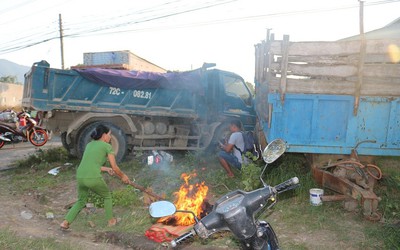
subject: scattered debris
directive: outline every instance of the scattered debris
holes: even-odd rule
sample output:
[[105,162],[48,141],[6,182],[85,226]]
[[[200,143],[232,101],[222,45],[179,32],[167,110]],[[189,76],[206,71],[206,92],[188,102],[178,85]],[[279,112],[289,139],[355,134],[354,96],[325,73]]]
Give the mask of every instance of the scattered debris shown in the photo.
[[162,151],[152,150],[152,155],[149,155],[147,158],[147,165],[154,165],[164,163],[171,163],[173,160],[173,156],[170,154],[164,151]]
[[159,223],[153,225],[145,232],[145,236],[149,239],[156,242],[160,243],[170,241],[174,239],[191,230],[193,226],[192,225],[186,226],[176,226],[166,225]]
[[56,176],[58,174],[61,167],[58,167],[54,168],[47,172],[50,174]]
[[86,209],[87,213],[95,213],[96,209],[96,208],[93,203],[87,203],[86,205]]
[[54,168],[47,172],[50,174],[55,176],[60,173],[61,168],[69,167],[73,165],[72,163],[66,163],[62,166]]
[[373,189],[377,181],[382,178],[382,172],[379,167],[370,163],[363,164],[359,158],[356,148],[361,143],[358,143],[347,160],[339,158],[335,161],[329,159],[328,163],[317,160],[319,156],[313,155],[312,158],[313,163],[312,170],[313,176],[316,182],[323,187],[331,190],[337,193],[337,194],[329,196],[323,196],[320,198],[324,201],[344,201],[345,210],[353,211],[361,206],[365,218],[372,221],[379,221],[382,216],[377,210],[379,201],[382,199],[373,192]]
[[21,217],[28,220],[33,218],[33,214],[29,211],[25,211],[25,210],[21,212]]
[[163,160],[169,162],[170,164],[173,160],[173,156],[170,154],[164,151],[160,151],[160,155],[162,156]]
[[51,212],[47,212],[46,214],[46,218],[49,219],[54,219],[54,214]]

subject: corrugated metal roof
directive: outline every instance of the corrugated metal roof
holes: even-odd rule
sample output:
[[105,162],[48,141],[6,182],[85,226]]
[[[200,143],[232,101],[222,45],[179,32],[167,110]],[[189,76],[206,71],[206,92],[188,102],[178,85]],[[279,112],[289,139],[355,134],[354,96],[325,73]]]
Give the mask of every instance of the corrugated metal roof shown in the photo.
[[[400,39],[400,18],[398,18],[381,28],[367,32],[364,33],[365,37],[365,39],[369,40],[378,39]],[[339,39],[345,41],[348,40],[358,40],[360,35],[359,34],[357,35],[341,39]]]

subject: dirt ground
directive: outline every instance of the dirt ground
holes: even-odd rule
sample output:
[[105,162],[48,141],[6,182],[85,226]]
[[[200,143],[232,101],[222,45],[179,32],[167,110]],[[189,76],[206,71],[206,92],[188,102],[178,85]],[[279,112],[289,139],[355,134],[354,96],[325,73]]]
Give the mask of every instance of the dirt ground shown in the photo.
[[[155,249],[165,249],[169,248],[149,240],[143,235],[116,235],[114,232],[109,234],[105,233],[100,237],[92,232],[81,232],[77,233],[72,230],[62,231],[58,228],[66,211],[64,206],[72,202],[76,195],[75,182],[73,181],[69,183],[64,183],[63,188],[52,190],[51,195],[46,194],[46,205],[42,205],[40,201],[42,198],[40,193],[27,193],[23,195],[18,195],[9,190],[4,190],[0,192],[0,222],[1,220],[0,228],[7,228],[17,233],[18,236],[25,238],[53,238],[63,242],[72,242],[76,245],[80,246],[84,249],[142,249],[146,250]],[[281,211],[277,211],[269,217],[271,223],[277,232],[285,232],[278,235],[281,242],[287,240],[300,244],[304,244],[310,246],[306,249],[359,249],[347,245],[338,239],[333,234],[328,231],[319,231],[318,234],[310,233],[307,229],[297,225],[298,230],[293,230],[290,225],[284,225],[279,222],[279,217],[285,215]],[[362,240],[364,236],[361,231],[360,225],[354,224],[354,220],[346,220],[344,217],[344,223],[352,223],[354,238]],[[180,249],[224,249],[224,247],[194,247],[188,246]],[[128,239],[131,243],[129,246],[116,244],[122,238]],[[0,182],[8,182],[5,172],[0,172]],[[45,211],[53,211],[55,218],[51,219],[46,218]]]
[[[161,245],[150,240],[143,235],[134,235],[118,234],[114,232],[103,232],[98,234],[81,232],[77,233],[70,229],[65,231],[59,229],[59,224],[63,221],[63,216],[66,212],[65,206],[73,202],[76,197],[75,181],[71,181],[70,183],[66,183],[60,188],[52,190],[51,194],[46,193],[46,205],[41,204],[42,194],[38,193],[27,193],[23,195],[18,195],[12,192],[11,189],[0,191],[0,222],[1,220],[0,229],[8,229],[16,233],[17,236],[24,238],[53,238],[60,242],[71,242],[82,249],[94,250],[107,249],[141,249],[145,250],[164,249],[170,248],[165,244]],[[190,250],[191,249],[224,249],[224,247],[212,248],[206,246],[193,248],[189,245],[180,249]],[[0,172],[0,182],[9,182],[5,171]],[[46,211],[53,211],[54,218],[46,218]],[[125,242],[123,245],[119,242]]]
[[[101,235],[90,232],[74,232],[73,230],[61,231],[59,226],[66,212],[65,206],[75,200],[76,196],[75,181],[70,181],[49,192],[45,195],[38,193],[30,193],[18,194],[13,192],[13,188],[9,186],[1,185],[0,196],[0,229],[8,229],[14,232],[19,236],[25,238],[52,238],[62,242],[72,242],[83,249],[95,250],[104,249],[166,249],[170,247],[159,244],[149,240],[144,235],[127,235],[112,233],[104,233],[104,229]],[[303,225],[300,219],[297,225],[289,224],[288,225],[282,224],[280,218],[285,215],[285,211],[276,210],[267,218],[273,226],[281,243],[289,241],[298,246],[305,246],[305,248],[295,248],[298,249],[344,249],[348,250],[357,249],[374,249],[374,247],[369,248],[361,247],[366,238],[363,232],[364,221],[354,220],[354,214],[344,212],[342,216],[341,226],[351,229],[352,242],[344,241],[333,232],[326,230],[322,230],[312,231]],[[229,249],[229,247],[212,247],[205,245],[201,247],[187,246],[180,249]],[[0,183],[10,183],[9,177],[7,171],[0,171]],[[125,238],[125,242],[130,241],[129,245],[118,244],[120,238]],[[46,218],[46,211],[53,211],[54,218]],[[47,202],[40,202],[45,198]]]
[[[64,206],[70,202],[72,197],[75,197],[75,182],[65,184],[62,190],[53,190],[51,197],[47,197],[47,201],[46,205],[40,204],[41,194],[29,193],[21,196],[5,191],[0,192],[0,198],[1,202],[0,207],[0,219],[1,223],[0,228],[6,228],[16,232],[18,236],[25,238],[54,238],[58,241],[71,242],[82,247],[84,249],[94,250],[105,249],[164,249],[168,248],[149,240],[144,236],[136,236],[116,235],[113,233],[107,235],[103,235],[102,239],[92,233],[86,233],[82,232],[76,233],[71,230],[63,231],[59,230],[59,225],[62,219],[61,215],[65,213]],[[300,244],[307,244],[311,247],[308,249],[358,249],[347,246],[344,242],[335,240],[335,236],[327,231],[319,231],[318,234],[308,232],[305,228],[296,232],[290,229],[290,225],[282,225],[278,223],[281,213],[278,212],[271,217],[271,224],[275,225],[279,224],[279,231],[287,232],[279,235],[280,241],[289,239]],[[129,238],[132,243],[129,247],[113,244],[121,237]],[[359,225],[352,225],[354,228],[353,234],[355,238],[360,239],[365,236],[357,230],[360,230]],[[55,219],[48,219],[43,212],[49,210],[54,211]],[[214,248],[205,246],[200,248],[203,249],[224,249],[220,247]],[[0,173],[0,181],[5,181],[5,177]],[[199,247],[193,248],[189,246],[182,249],[199,249]],[[107,239],[110,243],[102,243]],[[346,223],[355,223],[350,220]],[[31,213],[32,218],[27,219]]]
[[[111,233],[100,233],[96,235],[92,232],[88,233],[82,232],[77,233],[71,230],[63,231],[58,228],[66,212],[65,206],[75,201],[76,197],[76,182],[72,181],[69,183],[63,183],[62,187],[53,190],[45,194],[35,193],[16,194],[11,186],[0,185],[0,229],[8,229],[14,232],[19,236],[25,238],[53,238],[61,242],[71,242],[83,249],[93,250],[106,249],[141,249],[145,250],[162,249],[166,249],[167,247],[149,240],[145,235],[128,235]],[[15,167],[14,163],[16,159],[22,159],[36,152],[40,148],[36,148],[27,142],[10,145],[5,145],[0,152],[0,183],[9,183],[7,171]],[[40,149],[44,149],[61,146],[60,138],[55,138]],[[52,211],[54,218],[46,218],[46,211]],[[124,242],[130,242],[129,246],[122,245],[118,242],[123,239]],[[41,199],[47,199],[44,206]],[[190,250],[191,246],[183,248]],[[204,249],[210,249],[206,247]]]
[[[16,232],[17,235],[24,238],[54,238],[60,241],[71,241],[85,249],[107,249],[111,246],[96,242],[95,243],[93,235],[81,233],[77,234],[71,231],[62,231],[58,229],[62,219],[57,216],[53,219],[47,219],[46,214],[42,211],[47,211],[51,209],[53,211],[59,211],[63,213],[65,204],[60,203],[65,196],[67,201],[71,193],[75,191],[75,183],[70,183],[62,190],[54,190],[53,195],[46,206],[40,204],[40,194],[30,193],[22,195],[17,195],[7,190],[0,192],[1,208],[0,218],[1,224],[0,228],[7,228],[12,231]],[[4,174],[0,174],[0,181],[6,181]],[[114,246],[113,246],[113,249],[124,249]]]

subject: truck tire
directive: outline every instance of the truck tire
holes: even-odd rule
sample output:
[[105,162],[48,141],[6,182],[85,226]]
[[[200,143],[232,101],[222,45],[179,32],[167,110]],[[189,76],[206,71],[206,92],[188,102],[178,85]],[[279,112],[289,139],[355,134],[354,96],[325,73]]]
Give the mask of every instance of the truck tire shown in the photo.
[[67,143],[67,137],[66,139],[67,133],[68,132],[64,132],[62,133],[61,133],[60,137],[62,145],[65,149],[69,152],[70,147],[69,146]]
[[124,132],[117,126],[111,123],[105,122],[94,122],[85,127],[81,132],[78,138],[77,146],[78,156],[81,158],[83,155],[84,150],[87,144],[92,140],[90,135],[100,123],[111,129],[111,139],[110,143],[114,149],[115,157],[117,162],[121,162],[124,158],[127,152],[127,146]]
[[68,144],[67,141],[67,132],[62,132],[60,136],[63,147],[65,148],[69,155],[74,157],[78,157],[78,155],[76,153],[76,149],[75,149],[72,147],[70,147],[74,144]]
[[231,133],[229,126],[229,123],[223,123],[215,129],[214,133],[213,138],[210,144],[207,148],[207,151],[211,153],[220,151],[221,150],[219,144],[219,142],[223,142],[228,139]]

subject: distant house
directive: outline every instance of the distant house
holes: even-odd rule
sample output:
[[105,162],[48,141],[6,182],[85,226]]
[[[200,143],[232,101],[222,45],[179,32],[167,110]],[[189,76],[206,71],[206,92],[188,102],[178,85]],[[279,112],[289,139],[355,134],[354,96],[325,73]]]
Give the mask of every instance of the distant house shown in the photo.
[[[365,37],[365,39],[369,40],[380,39],[400,39],[400,18],[397,18],[397,19],[393,21],[385,26],[381,28],[367,32],[364,33]],[[360,36],[361,35],[357,35],[346,38],[342,39],[340,39],[344,41],[349,40],[358,40]]]
[[21,106],[23,93],[23,85],[19,84],[9,83],[0,82],[0,107],[4,108],[5,107],[9,108],[12,107],[16,107]]

